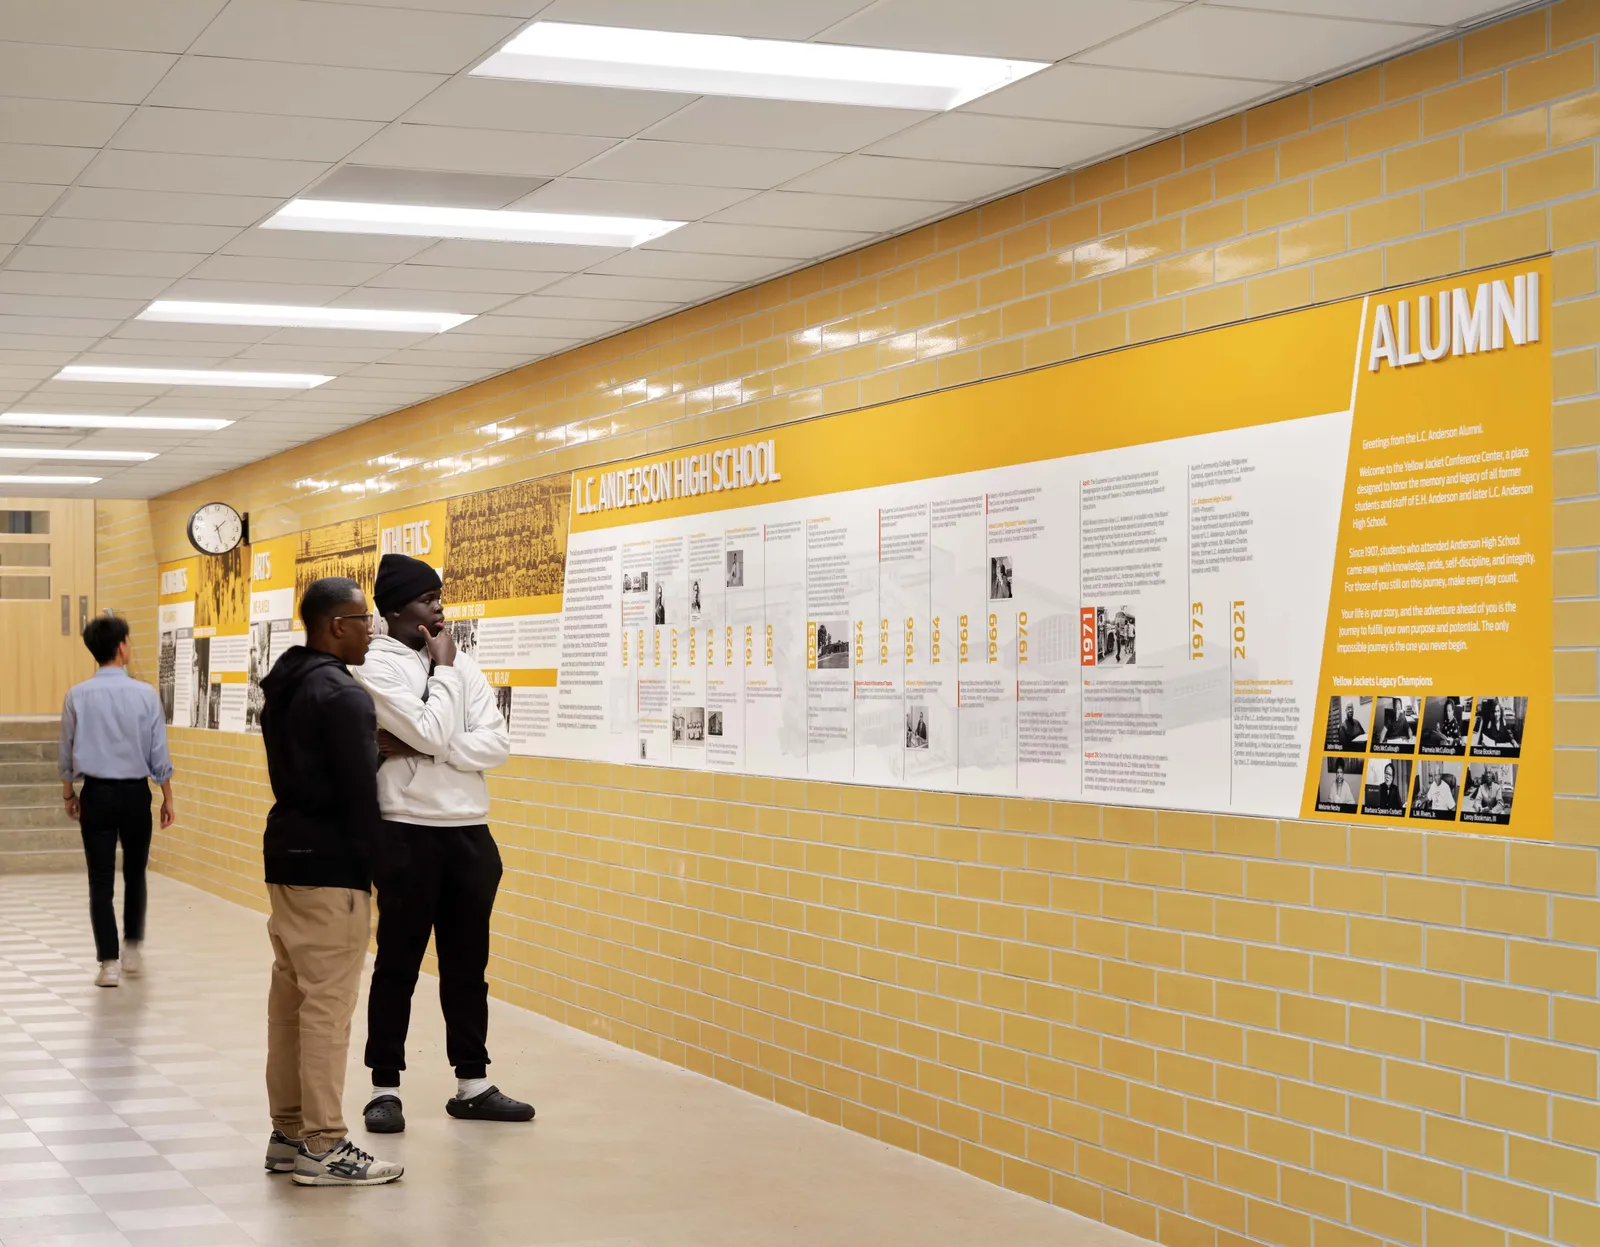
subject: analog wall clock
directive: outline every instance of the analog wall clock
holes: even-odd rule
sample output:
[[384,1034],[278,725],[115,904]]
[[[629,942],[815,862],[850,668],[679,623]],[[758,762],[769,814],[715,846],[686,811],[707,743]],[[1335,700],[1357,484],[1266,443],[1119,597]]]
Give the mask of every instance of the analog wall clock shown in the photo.
[[196,550],[209,555],[220,555],[228,553],[238,546],[245,537],[245,520],[232,506],[221,502],[211,502],[198,507],[189,520],[187,532],[189,540]]

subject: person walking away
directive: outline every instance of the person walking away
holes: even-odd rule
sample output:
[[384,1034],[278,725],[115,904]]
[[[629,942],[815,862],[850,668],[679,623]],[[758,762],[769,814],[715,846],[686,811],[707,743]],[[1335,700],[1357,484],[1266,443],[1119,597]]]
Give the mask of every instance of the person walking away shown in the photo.
[[534,1118],[534,1107],[503,1094],[487,1077],[488,963],[491,917],[503,865],[488,826],[489,796],[484,774],[509,758],[509,736],[491,687],[470,656],[459,653],[445,624],[440,576],[429,564],[401,554],[385,554],[380,562],[373,594],[389,634],[376,638],[358,677],[375,704],[383,762],[378,778],[378,799],[389,835],[407,846],[411,868],[399,885],[379,880],[378,951],[369,993],[366,1064],[372,1071],[372,1093],[363,1115],[368,1130],[391,1134],[405,1129],[400,1089],[413,993],[431,932],[435,941],[447,1054],[457,1077],[457,1094],[446,1103],[446,1113],[455,1118],[516,1122]]
[[266,1169],[290,1174],[297,1185],[370,1187],[400,1178],[402,1166],[375,1158],[350,1142],[341,1106],[352,1020],[370,931],[370,885],[372,873],[403,869],[403,859],[387,850],[377,800],[376,723],[371,699],[346,669],[365,661],[372,624],[363,592],[351,578],[323,578],[307,587],[301,606],[307,641],[286,651],[263,681],[261,726],[274,802],[266,821],[263,858],[271,914],[267,924],[273,955],[268,1005],[267,1091],[273,1127],[266,1154]]
[[[118,987],[123,971],[132,977],[141,973],[147,902],[146,871],[152,836],[149,778],[161,786],[160,826],[164,830],[173,823],[172,767],[166,738],[164,713],[157,690],[127,674],[131,653],[129,624],[119,616],[101,615],[88,622],[81,637],[100,668],[93,677],[70,688],[64,700],[60,724],[58,764],[67,814],[79,823],[87,863],[91,920],[99,968],[94,983],[101,987]],[[114,901],[116,858],[119,841],[122,847],[124,889],[123,942],[119,949]],[[81,779],[81,794],[73,788]]]

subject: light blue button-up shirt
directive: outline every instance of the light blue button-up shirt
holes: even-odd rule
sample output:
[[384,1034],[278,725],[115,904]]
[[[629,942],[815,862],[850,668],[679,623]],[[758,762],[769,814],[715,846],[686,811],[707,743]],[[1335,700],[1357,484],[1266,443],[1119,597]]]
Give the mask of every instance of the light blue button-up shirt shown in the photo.
[[155,688],[131,678],[123,667],[108,664],[87,680],[69,689],[64,701],[60,727],[59,772],[65,783],[84,776],[121,780],[153,778],[159,783],[168,780],[173,771],[167,744],[163,709]]

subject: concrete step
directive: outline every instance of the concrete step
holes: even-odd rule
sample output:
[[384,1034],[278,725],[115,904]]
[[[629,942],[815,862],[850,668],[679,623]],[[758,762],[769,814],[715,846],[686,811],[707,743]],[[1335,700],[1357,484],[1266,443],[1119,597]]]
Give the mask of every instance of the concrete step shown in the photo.
[[13,785],[30,784],[59,784],[59,777],[56,764],[53,760],[39,760],[7,761],[0,755],[0,788]]
[[8,741],[0,740],[0,762],[47,761],[53,762],[58,758],[59,747],[56,738],[46,741]]
[[0,833],[12,829],[35,828],[51,828],[76,829],[78,824],[66,815],[64,805],[57,790],[53,803],[47,805],[7,806],[0,805]]
[[59,719],[33,720],[4,719],[0,721],[0,741],[45,741],[58,739],[60,727]]
[[62,791],[59,783],[34,781],[20,783],[0,784],[0,809],[47,805],[61,803]]
[[0,874],[81,873],[84,868],[81,847],[72,851],[23,851],[11,852],[0,849]]
[[70,828],[22,828],[0,829],[0,853],[9,852],[72,851],[82,854],[82,843],[77,824],[72,824]]

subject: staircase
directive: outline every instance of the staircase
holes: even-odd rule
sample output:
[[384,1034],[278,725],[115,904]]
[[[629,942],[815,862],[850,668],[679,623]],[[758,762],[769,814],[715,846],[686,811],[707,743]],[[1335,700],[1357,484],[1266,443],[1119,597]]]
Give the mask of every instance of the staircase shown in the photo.
[[57,766],[58,720],[0,720],[0,873],[83,871],[83,852],[77,824],[65,815]]

